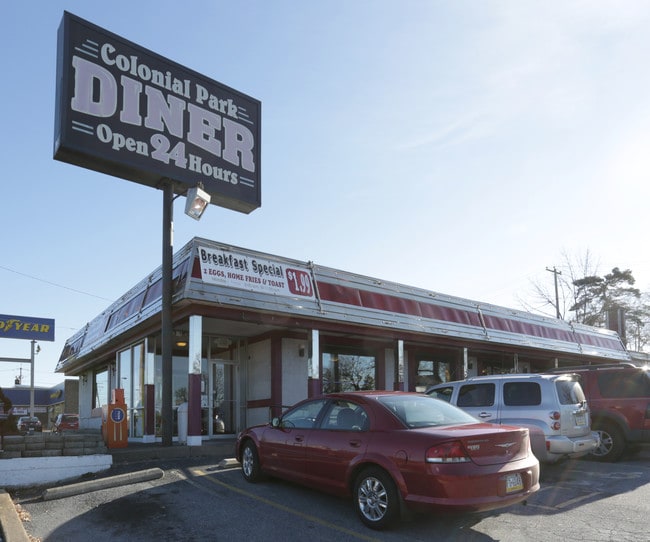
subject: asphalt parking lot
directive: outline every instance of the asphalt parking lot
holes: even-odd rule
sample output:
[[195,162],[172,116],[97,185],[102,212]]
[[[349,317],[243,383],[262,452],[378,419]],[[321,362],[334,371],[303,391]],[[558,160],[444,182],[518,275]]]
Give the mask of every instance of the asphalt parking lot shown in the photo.
[[427,540],[500,541],[599,540],[634,541],[647,540],[647,519],[650,512],[650,453],[644,451],[617,463],[598,463],[590,461],[573,461],[543,467],[542,489],[524,505],[518,505],[494,513],[438,517],[434,516],[416,516],[385,532],[370,531],[359,522],[349,502],[277,480],[248,485],[242,478],[237,464],[214,457],[196,457],[161,459],[116,464],[110,475],[139,472],[158,467],[164,471],[162,477],[52,500],[42,500],[42,487],[19,491],[12,495],[25,520],[25,530],[33,540],[62,541],[91,540],[95,542],[123,540],[146,540],[207,541],[240,539],[253,540],[295,540],[308,538],[310,542],[335,539],[339,542],[365,540]]

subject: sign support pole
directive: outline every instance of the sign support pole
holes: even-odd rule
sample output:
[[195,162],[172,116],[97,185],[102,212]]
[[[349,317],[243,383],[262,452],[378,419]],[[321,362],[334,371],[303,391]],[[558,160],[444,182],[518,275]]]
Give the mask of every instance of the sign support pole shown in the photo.
[[34,417],[34,381],[35,353],[35,349],[36,341],[32,339],[31,344],[30,372],[30,417]]
[[162,424],[161,429],[163,446],[171,446],[173,429],[172,424],[173,413],[172,402],[172,376],[173,372],[172,353],[173,328],[172,321],[172,283],[173,261],[173,204],[174,200],[173,183],[170,179],[164,179],[163,184],[163,222],[162,273],[162,317],[161,330],[162,352]]
[[36,344],[37,340],[31,340],[31,358],[18,358],[0,357],[0,362],[25,363],[30,363],[30,405],[29,414],[32,418],[34,415],[35,406],[34,393],[34,370],[35,364]]

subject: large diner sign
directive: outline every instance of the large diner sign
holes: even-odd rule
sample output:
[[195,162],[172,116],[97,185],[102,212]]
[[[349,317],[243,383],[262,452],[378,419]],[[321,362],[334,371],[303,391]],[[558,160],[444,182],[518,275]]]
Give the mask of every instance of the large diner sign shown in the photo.
[[23,316],[9,315],[0,314],[0,338],[8,338],[32,340],[45,341],[55,341],[55,321],[51,319]]
[[265,293],[295,297],[313,298],[315,294],[312,283],[311,274],[307,268],[296,265],[286,265],[273,260],[256,257],[252,257],[227,251],[198,246],[198,253],[201,269],[201,277],[204,282]]
[[56,116],[54,146],[55,159],[158,188],[162,179],[173,179],[175,192],[182,194],[201,183],[215,204],[247,214],[261,205],[260,167],[261,105],[259,101],[184,67],[65,11],[58,33]]

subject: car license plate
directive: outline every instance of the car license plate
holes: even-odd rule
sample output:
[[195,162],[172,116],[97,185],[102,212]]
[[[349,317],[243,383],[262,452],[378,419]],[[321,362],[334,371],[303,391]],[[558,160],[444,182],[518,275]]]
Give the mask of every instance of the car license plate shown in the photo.
[[523,490],[524,488],[522,478],[520,473],[513,473],[515,474],[510,474],[506,476],[506,493],[510,493]]
[[586,417],[584,413],[580,413],[575,415],[575,422],[577,426],[585,426],[586,424]]

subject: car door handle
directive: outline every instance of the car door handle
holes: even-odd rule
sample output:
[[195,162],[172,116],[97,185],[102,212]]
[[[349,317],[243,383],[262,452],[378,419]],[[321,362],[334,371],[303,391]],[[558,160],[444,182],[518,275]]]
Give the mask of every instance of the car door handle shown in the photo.
[[483,418],[488,418],[492,416],[490,413],[484,412],[482,412],[478,414],[478,417]]
[[361,441],[357,440],[350,440],[349,443],[351,447],[357,448],[361,446]]
[[298,435],[300,436],[296,436],[295,439],[296,442],[303,442],[304,438],[302,435]]

